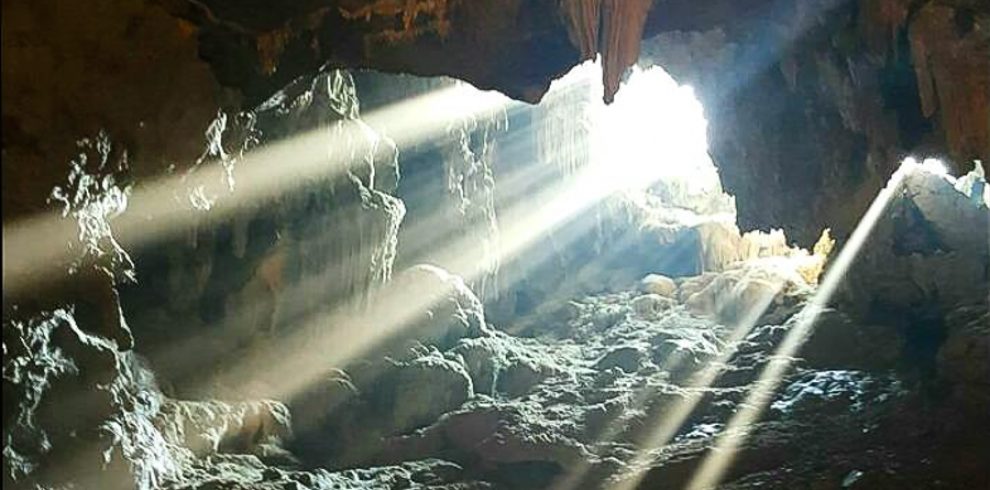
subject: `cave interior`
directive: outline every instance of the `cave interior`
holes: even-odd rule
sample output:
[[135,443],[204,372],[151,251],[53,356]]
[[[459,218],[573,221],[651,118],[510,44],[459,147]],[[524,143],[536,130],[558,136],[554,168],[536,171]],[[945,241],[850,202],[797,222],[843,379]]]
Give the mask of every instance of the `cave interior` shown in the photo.
[[990,489],[990,192],[984,169],[990,158],[990,3],[982,0],[169,0],[2,0],[3,487],[14,489],[322,490],[337,489]]

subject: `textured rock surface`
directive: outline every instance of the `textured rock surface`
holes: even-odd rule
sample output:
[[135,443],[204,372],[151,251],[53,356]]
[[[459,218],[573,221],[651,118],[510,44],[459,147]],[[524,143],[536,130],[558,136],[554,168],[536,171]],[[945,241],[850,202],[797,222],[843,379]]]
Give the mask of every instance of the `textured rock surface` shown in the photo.
[[[186,384],[190,375],[202,382],[202,374],[215,368],[218,358],[235,361],[251,349],[287,333],[286,328],[317,312],[350,303],[363,304],[368,293],[391,278],[399,225],[405,212],[402,202],[387,192],[397,187],[397,153],[390,141],[368,130],[359,130],[357,139],[348,139],[345,124],[357,124],[358,103],[349,73],[333,71],[294,83],[251,112],[238,115],[235,122],[212,141],[221,152],[235,153],[242,133],[250,134],[250,146],[268,145],[312,131],[325,134],[327,157],[314,163],[325,170],[307,178],[292,192],[259,201],[243,196],[236,183],[243,176],[234,159],[229,174],[232,187],[222,187],[212,197],[211,207],[248,200],[228,216],[215,217],[209,210],[199,210],[183,234],[153,247],[142,248],[135,256],[139,282],[122,290],[124,309],[130,319],[142,325],[139,341],[146,346],[180,346],[146,352],[167,387],[182,390],[193,389]],[[353,156],[340,170],[333,154]],[[205,364],[190,362],[189,349],[194,349]],[[179,192],[195,194],[195,188]]]
[[951,380],[954,388],[969,395],[961,398],[982,405],[988,400],[983,395],[990,380],[987,319],[990,303],[988,279],[990,275],[990,252],[987,247],[990,200],[982,185],[972,185],[978,170],[958,181],[921,170],[906,177],[902,191],[897,195],[846,279],[842,303],[859,321],[880,321],[881,326],[868,335],[881,334],[885,326],[903,331],[906,352],[915,368],[929,375]]
[[[122,350],[94,316],[64,308],[22,320],[4,319],[5,485],[17,488],[73,482],[87,488],[543,488],[565,484],[572,488],[596,488],[641,475],[645,486],[683,487],[721,435],[729,418],[760,383],[759,375],[775,358],[773,351],[801,321],[795,315],[814,292],[813,286],[779,287],[783,281],[801,281],[797,263],[756,257],[721,271],[680,280],[677,299],[628,291],[580,297],[544,315],[519,338],[489,329],[479,300],[459,281],[433,268],[420,269],[452,292],[424,319],[424,332],[456,332],[439,336],[424,334],[403,349],[352,363],[346,372],[332,369],[308,391],[284,404],[274,401],[183,401],[165,397],[135,353]],[[911,281],[885,282],[886,274],[909,274],[926,261],[945,267],[953,253],[978,254],[984,250],[938,211],[986,220],[987,204],[963,193],[944,177],[916,172],[876,227],[876,248],[862,257],[844,287],[852,294],[821,314],[760,420],[732,434],[742,439],[723,488],[831,486],[850,480],[874,488],[899,488],[925,482],[950,488],[985,484],[986,430],[985,370],[986,276],[971,276],[975,284],[938,283],[946,292],[917,299],[892,286]],[[693,314],[691,300],[719,283],[758,284],[774,282],[777,300],[733,302],[734,315]],[[943,309],[942,325],[928,324],[923,316],[906,324],[867,323],[867,319],[897,318],[870,310],[898,300]],[[942,248],[899,255],[926,222]],[[657,424],[677,414],[683,417],[657,441]],[[904,208],[911,206],[929,220],[904,223]],[[642,302],[664,303],[643,314]],[[933,327],[946,329],[943,334],[925,338]],[[737,329],[757,317],[749,331]]]

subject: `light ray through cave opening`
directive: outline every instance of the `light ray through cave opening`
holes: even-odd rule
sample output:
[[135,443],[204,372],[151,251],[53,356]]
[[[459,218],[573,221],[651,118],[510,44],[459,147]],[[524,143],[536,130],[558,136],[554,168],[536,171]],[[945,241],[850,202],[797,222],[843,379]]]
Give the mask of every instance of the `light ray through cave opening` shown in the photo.
[[[601,105],[594,89],[586,91],[581,78],[600,79],[578,71],[576,82],[564,82],[566,90],[588,98],[588,139],[565,138],[553,142],[557,151],[582,153],[587,163],[561,177],[544,182],[535,195],[521,194],[500,216],[502,227],[499,261],[507,262],[533,253],[542,237],[612,197],[646,192],[656,181],[675,182],[692,193],[719,191],[716,174],[707,153],[700,104],[660,69],[635,70],[612,106]],[[223,371],[216,379],[201,381],[232,386],[251,386],[262,380],[278,380],[277,389],[262,388],[264,397],[289,399],[318,379],[329,367],[339,368],[397,336],[419,315],[443,299],[449,284],[437,285],[392,281],[374,293],[373,309],[354,308],[355,297],[300,324],[263,354],[250,354]],[[308,178],[342,172],[350,155],[337,155],[327,166],[327,133],[322,131],[305,134],[255,150],[241,160],[236,198],[220,202],[214,211],[224,215],[242,206],[289,191]],[[349,137],[358,137],[366,124],[379,120],[400,147],[428,139],[451,120],[507,106],[506,99],[459,87],[460,92],[441,91],[369,113],[344,132]],[[138,190],[131,197],[131,212],[114,221],[114,230],[129,247],[139,247],[183,228],[196,217],[191,213],[173,212],[175,186],[193,183],[214,186],[223,178],[221,169],[208,166],[189,176],[169,179]],[[484,272],[483,261],[467,239],[440,247],[440,262],[461,273],[467,283]],[[5,293],[33,288],[32,278],[16,272],[22,269],[37,273],[40,262],[51,265],[59,251],[27,249],[28,254],[18,257],[13,271],[5,268]],[[42,218],[40,222],[12,229],[14,240],[28,240],[65,223]],[[510,176],[504,184],[529,184],[534,175],[543,175],[543,168]],[[174,356],[189,355],[190,351],[177,347]],[[426,125],[420,116],[424,110],[431,115]],[[425,236],[431,232],[426,227],[413,232]],[[309,294],[303,287],[295,292]],[[291,165],[271,165],[287,161]]]
[[[554,143],[559,151],[586,152],[587,163],[563,178],[545,182],[538,194],[522,197],[500,213],[499,262],[506,263],[532,252],[534,244],[549,233],[611,197],[629,192],[643,192],[659,180],[680,181],[717,177],[704,144],[704,121],[700,106],[687,89],[681,88],[658,67],[634,72],[625,86],[635,88],[628,97],[617,96],[613,105],[605,106],[594,96],[597,64],[579,66],[573,77],[562,80],[565,93],[578,93],[578,99],[589,106],[584,123],[590,125],[590,141],[563,137]],[[317,315],[271,349],[267,360],[248,359],[238,363],[223,374],[227,384],[247,385],[259,377],[282,380],[277,391],[265,395],[280,398],[293,396],[313,382],[328,366],[341,367],[397,336],[418,316],[443,298],[445,290],[432,290],[427,286],[394,281],[375,291],[374,308],[362,311],[343,305],[328,313]],[[459,274],[466,284],[486,273],[487,260],[473,246],[473,241],[466,237],[435,250],[431,261]],[[672,132],[649,133],[651,117],[664,115],[667,121],[662,126]],[[508,182],[527,182],[529,176],[525,174],[511,176]],[[413,231],[412,236],[427,235],[432,231],[427,226]],[[711,184],[705,183],[690,192],[711,192]],[[680,107],[683,111],[664,111],[670,107]],[[408,289],[421,290],[415,295],[410,295]],[[258,366],[267,366],[264,373],[258,372]],[[697,172],[709,165],[707,174]]]
[[[236,187],[229,188],[228,167],[217,162],[205,162],[195,167],[191,172],[164,177],[134,190],[127,198],[127,211],[112,220],[113,236],[129,250],[137,250],[181,232],[203,218],[203,205],[207,206],[212,220],[218,220],[239,210],[277,196],[289,193],[312,179],[341,176],[356,157],[355,151],[344,153],[333,151],[349,142],[359,149],[374,148],[380,140],[368,132],[369,126],[388,127],[388,136],[397,145],[408,147],[434,137],[455,120],[505,108],[517,104],[499,93],[479,91],[465,83],[459,83],[364,114],[358,119],[345,119],[329,127],[325,126],[252,150],[235,162]],[[77,222],[54,213],[29,218],[3,228],[4,254],[3,287],[5,299],[30,293],[36,288],[44,286],[74,259],[74,252],[59,244],[71,243],[80,232]],[[203,189],[202,194],[219,197],[197,206],[188,204],[176,189]]]
[[705,457],[686,487],[691,490],[702,490],[712,488],[718,485],[730,467],[738,449],[747,436],[745,429],[756,423],[805,342],[810,335],[821,312],[825,309],[868,240],[876,224],[901,190],[906,179],[912,172],[928,172],[944,176],[946,168],[931,159],[920,165],[912,158],[907,158],[894,173],[885,187],[880,190],[825,274],[815,294],[798,314],[796,324],[789,330],[755,383],[753,389],[724,428],[715,446]]

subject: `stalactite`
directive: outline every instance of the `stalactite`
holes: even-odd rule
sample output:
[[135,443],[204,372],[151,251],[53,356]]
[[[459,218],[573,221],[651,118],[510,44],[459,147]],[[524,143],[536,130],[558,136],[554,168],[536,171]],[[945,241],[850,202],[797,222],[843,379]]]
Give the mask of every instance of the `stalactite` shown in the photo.
[[581,52],[581,61],[595,58],[596,54],[601,54],[603,70],[602,79],[604,87],[603,99],[607,103],[611,103],[619,87],[619,83],[626,70],[637,62],[640,52],[640,45],[647,16],[654,0],[563,0],[560,4],[561,13],[566,22],[570,41]]

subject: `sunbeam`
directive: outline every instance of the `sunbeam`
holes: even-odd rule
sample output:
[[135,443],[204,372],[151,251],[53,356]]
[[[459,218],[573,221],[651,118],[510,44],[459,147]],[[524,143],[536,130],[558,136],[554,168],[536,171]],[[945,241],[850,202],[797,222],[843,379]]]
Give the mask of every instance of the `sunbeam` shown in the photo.
[[772,356],[771,360],[761,373],[753,389],[726,425],[716,446],[703,460],[687,488],[697,490],[712,488],[719,483],[731,464],[738,448],[745,438],[739,431],[755,423],[770,400],[780,382],[811,332],[820,313],[826,307],[881,217],[896,195],[901,191],[905,178],[912,172],[929,170],[920,166],[912,159],[906,159],[894,173],[886,186],[881,189],[861,219],[838,255],[830,265],[814,296],[797,316],[798,320],[784,338]]
[[[665,409],[649,427],[638,446],[635,456],[625,463],[627,470],[612,477],[611,490],[635,489],[645,475],[654,451],[670,441],[682,427],[684,423],[705,394],[705,389],[709,387],[721,373],[727,362],[735,353],[735,345],[749,334],[783,286],[783,282],[776,282],[763,289],[763,293],[738,319],[730,334],[721,340],[728,348],[689,376],[682,386],[684,394],[673,406]],[[579,487],[591,468],[586,462],[573,468],[553,486],[553,490],[571,490]],[[614,419],[594,439],[596,443],[606,443],[612,441],[624,430],[620,420]],[[636,396],[631,408],[635,410],[645,406],[657,395],[644,387]],[[749,271],[734,287],[734,296],[749,286],[753,272]],[[683,360],[675,356],[662,367],[667,371],[674,371]]]
[[[224,383],[236,386],[248,384],[259,375],[280,380],[278,392],[267,394],[273,397],[290,397],[309,385],[330,367],[340,367],[397,336],[419,315],[445,296],[443,290],[425,291],[411,296],[407,289],[418,290],[420,285],[392,283],[384,285],[375,295],[374,307],[367,310],[356,309],[349,305],[335,308],[331,313],[316,317],[270,351],[271,358],[266,360],[245,360],[227,371]],[[652,141],[639,142],[640,153],[625,153],[620,163],[607,158],[610,150],[630,143],[625,134],[603,129],[605,135],[593,137],[590,162],[565,179],[546,183],[539,193],[514,202],[500,214],[501,229],[498,261],[505,264],[527,251],[548,233],[613,195],[634,188],[643,189],[670,172],[669,168],[691,164],[691,159],[705,153],[696,149],[676,153],[669,159],[649,159]],[[464,237],[431,253],[432,261],[458,273],[468,284],[488,270],[483,251],[477,250],[472,239]],[[666,100],[663,95],[644,102],[633,95],[624,100],[620,92],[614,106],[592,113],[592,134],[607,124],[618,124],[615,114],[658,109]],[[641,72],[641,76],[630,80],[629,85],[637,83],[656,88],[658,77]],[[661,95],[678,88],[667,76],[668,90],[657,90]],[[579,82],[565,82],[566,91],[582,87]],[[410,234],[427,233],[432,218],[426,218],[427,227]],[[579,71],[577,76],[590,78],[594,71]],[[509,179],[525,183],[526,176],[516,176]],[[561,145],[586,143],[562,140]],[[264,366],[265,373],[259,372],[258,366]],[[635,119],[634,124],[642,124],[642,119]]]
[[[368,133],[368,125],[387,128],[388,135],[397,145],[412,146],[446,129],[447,125],[465,117],[502,109],[512,104],[508,98],[493,92],[481,92],[462,82],[443,89],[376,110],[357,119],[346,120],[261,147],[245,155],[235,166],[235,190],[227,189],[227,170],[224,166],[207,163],[186,174],[165,177],[134,190],[128,199],[127,212],[111,220],[114,235],[127,249],[136,250],[180,232],[203,216],[202,210],[182,203],[176,189],[205,189],[208,195],[217,194],[225,196],[211,203],[209,219],[218,220],[245,206],[284,194],[313,178],[340,176],[359,152],[372,151],[379,141]],[[4,226],[4,259],[3,286],[5,299],[29,293],[31,289],[43,285],[77,257],[62,244],[72,242],[79,233],[78,224],[53,213]],[[334,151],[338,145],[352,150],[347,152]]]

